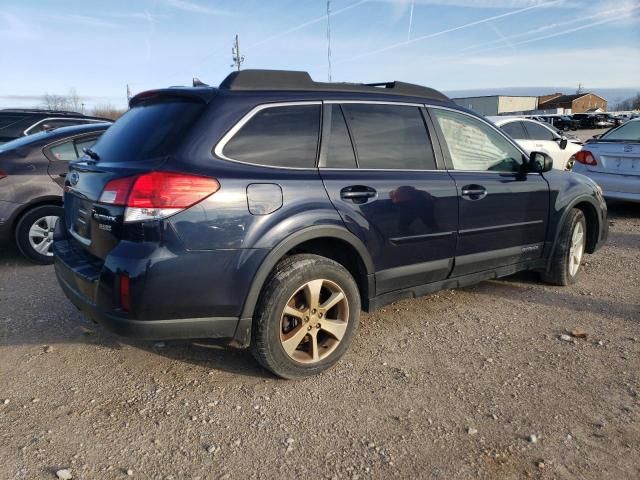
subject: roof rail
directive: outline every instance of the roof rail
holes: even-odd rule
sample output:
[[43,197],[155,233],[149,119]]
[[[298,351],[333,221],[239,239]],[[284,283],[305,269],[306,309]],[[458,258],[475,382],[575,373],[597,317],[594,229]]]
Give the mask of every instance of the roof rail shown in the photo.
[[77,115],[86,116],[79,112],[67,110],[56,110],[32,108],[6,108],[4,109],[0,109],[0,112],[11,113],[22,113],[45,114],[56,114]]
[[223,80],[219,87],[219,89],[241,91],[267,91],[271,90],[280,91],[292,90],[301,91],[333,91],[348,92],[377,93],[426,98],[444,101],[451,101],[446,95],[434,89],[418,85],[396,81],[370,84],[326,82],[314,82],[307,71],[265,70],[250,69],[231,73]]

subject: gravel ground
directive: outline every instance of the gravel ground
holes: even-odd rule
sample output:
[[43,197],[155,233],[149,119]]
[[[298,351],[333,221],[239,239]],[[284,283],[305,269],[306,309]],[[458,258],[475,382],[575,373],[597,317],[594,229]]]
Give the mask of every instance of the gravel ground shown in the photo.
[[[73,478],[101,479],[122,478],[440,478],[444,479],[487,478],[631,479],[640,477],[640,208],[631,205],[612,207],[610,243],[594,256],[587,256],[580,284],[563,288],[541,285],[531,273],[397,303],[364,317],[352,350],[334,370],[301,382],[280,381],[259,368],[247,352],[208,342],[127,342],[86,321],[62,295],[51,268],[30,265],[11,250],[0,250],[0,478],[55,478],[57,470],[68,469]],[[587,338],[558,338],[576,328],[586,332]]]

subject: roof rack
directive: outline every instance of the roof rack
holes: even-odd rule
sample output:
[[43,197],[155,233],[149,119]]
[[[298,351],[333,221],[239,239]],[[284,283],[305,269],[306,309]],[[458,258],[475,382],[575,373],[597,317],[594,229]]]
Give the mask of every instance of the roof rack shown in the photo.
[[265,70],[250,69],[231,73],[223,80],[219,87],[220,89],[240,91],[284,91],[288,90],[305,91],[328,91],[377,93],[426,98],[444,101],[451,101],[446,95],[434,89],[414,84],[396,81],[370,84],[327,82],[314,82],[307,71]]

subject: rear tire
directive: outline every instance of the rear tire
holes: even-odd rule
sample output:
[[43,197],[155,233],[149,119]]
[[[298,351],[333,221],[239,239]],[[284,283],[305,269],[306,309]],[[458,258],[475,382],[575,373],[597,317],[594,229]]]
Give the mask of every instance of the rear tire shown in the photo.
[[299,379],[318,374],[334,366],[348,349],[357,330],[360,313],[360,297],[357,285],[350,273],[339,263],[321,256],[308,254],[298,254],[287,258],[279,263],[266,281],[257,306],[252,325],[251,351],[258,362],[276,375],[286,379]]
[[556,247],[551,262],[550,270],[541,273],[541,279],[547,283],[555,285],[564,286],[576,283],[581,271],[581,261],[584,254],[586,242],[586,220],[582,211],[574,207],[569,213],[561,229]]
[[17,224],[15,233],[16,243],[19,250],[24,256],[36,263],[47,265],[53,263],[53,255],[52,251],[53,241],[53,234],[57,222],[63,213],[63,208],[58,206],[48,205],[33,208],[22,216]]

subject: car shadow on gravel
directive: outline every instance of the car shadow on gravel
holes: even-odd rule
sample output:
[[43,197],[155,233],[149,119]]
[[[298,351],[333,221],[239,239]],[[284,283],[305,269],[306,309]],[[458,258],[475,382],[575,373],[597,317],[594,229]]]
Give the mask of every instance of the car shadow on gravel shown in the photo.
[[546,288],[535,291],[530,287],[534,285],[539,287],[543,285],[535,272],[523,272],[515,275],[497,280],[491,280],[483,282],[472,288],[473,293],[499,298],[522,299],[529,303],[535,303],[556,308],[568,308],[575,312],[599,312],[627,320],[638,321],[637,313],[640,309],[640,304],[629,304],[605,300],[594,296],[589,292],[576,293],[575,288],[546,286]]
[[204,339],[188,341],[146,342],[126,342],[130,346],[156,354],[171,360],[183,363],[188,363],[207,370],[210,372],[221,371],[236,375],[241,375],[261,379],[271,379],[276,378],[265,370],[261,368],[248,350],[230,346],[226,340]]

